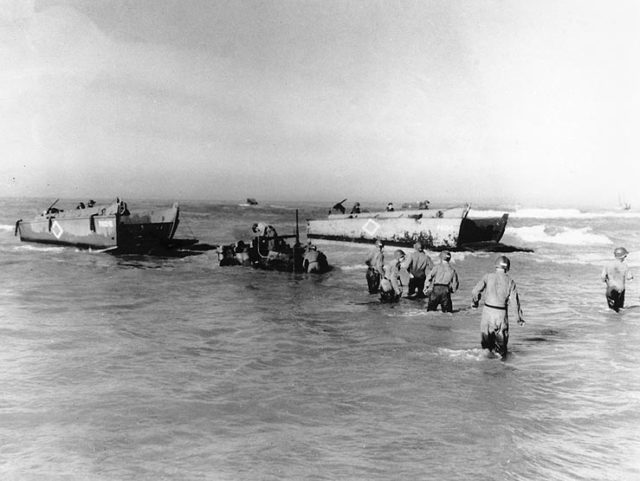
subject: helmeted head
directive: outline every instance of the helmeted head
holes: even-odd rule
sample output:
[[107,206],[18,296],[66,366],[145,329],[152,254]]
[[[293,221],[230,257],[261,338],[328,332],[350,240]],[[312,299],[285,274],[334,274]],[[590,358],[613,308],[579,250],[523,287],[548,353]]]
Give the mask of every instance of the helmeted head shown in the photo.
[[495,260],[495,265],[496,269],[502,269],[506,272],[509,271],[510,267],[510,260],[505,256],[500,256]]
[[405,256],[405,252],[403,250],[399,249],[397,249],[394,253],[394,255],[395,259],[400,261],[404,260]]
[[614,254],[615,258],[620,259],[624,259],[628,255],[628,251],[623,247],[619,247],[614,250]]
[[442,261],[446,261],[446,262],[450,261],[451,257],[451,253],[448,251],[444,251],[440,252],[439,256]]
[[419,241],[414,244],[414,249],[418,251],[422,251],[423,247],[421,242]]
[[380,249],[384,247],[384,243],[379,239],[377,240],[376,240],[375,244],[379,249],[380,247]]

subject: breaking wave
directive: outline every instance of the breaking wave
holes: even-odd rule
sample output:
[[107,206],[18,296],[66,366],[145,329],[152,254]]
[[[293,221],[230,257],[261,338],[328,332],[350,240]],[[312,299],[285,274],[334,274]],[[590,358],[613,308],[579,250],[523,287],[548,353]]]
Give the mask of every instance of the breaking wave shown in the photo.
[[48,252],[63,252],[65,249],[65,247],[59,246],[52,246],[48,247],[40,246],[35,246],[27,244],[23,245],[14,246],[12,250],[19,251],[25,251]]
[[591,227],[575,228],[562,227],[550,228],[543,224],[533,226],[513,228],[507,228],[507,233],[529,243],[540,243],[557,244],[577,246],[578,245],[610,245],[614,243],[605,235],[593,233]]
[[436,352],[437,355],[454,360],[471,361],[481,361],[491,359],[500,360],[500,356],[488,352],[480,348],[460,349],[456,349],[438,348]]
[[632,219],[636,218],[640,218],[640,212],[616,211],[588,212],[584,212],[577,209],[559,209],[537,208],[523,208],[521,209],[499,211],[501,210],[471,210],[469,216],[478,218],[489,217],[499,217],[505,213],[509,213],[509,217],[513,219],[584,219],[607,218],[628,218]]

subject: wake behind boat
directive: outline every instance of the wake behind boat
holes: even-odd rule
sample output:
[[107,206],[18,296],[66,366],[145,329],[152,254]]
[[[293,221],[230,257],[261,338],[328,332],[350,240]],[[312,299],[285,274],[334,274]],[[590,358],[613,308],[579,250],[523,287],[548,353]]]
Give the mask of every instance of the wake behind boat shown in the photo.
[[338,241],[369,243],[375,239],[379,239],[391,245],[411,247],[419,240],[425,248],[434,250],[443,249],[457,250],[477,248],[491,250],[497,246],[505,231],[508,219],[508,213],[499,216],[470,216],[471,206],[467,206],[442,210],[416,209],[368,212],[330,213],[326,219],[312,219],[307,221],[307,237],[314,239],[322,239]]
[[[20,236],[21,241],[50,244],[64,245],[103,250],[119,253],[145,253],[157,248],[169,248],[182,247],[186,242],[173,238],[179,223],[179,207],[176,202],[170,208],[141,212],[130,212],[126,202],[119,199],[108,205],[97,205],[91,200],[86,206],[82,203],[68,210],[56,208],[59,198],[44,211],[31,220],[17,220],[14,233]],[[187,243],[195,244],[198,240],[191,240]]]

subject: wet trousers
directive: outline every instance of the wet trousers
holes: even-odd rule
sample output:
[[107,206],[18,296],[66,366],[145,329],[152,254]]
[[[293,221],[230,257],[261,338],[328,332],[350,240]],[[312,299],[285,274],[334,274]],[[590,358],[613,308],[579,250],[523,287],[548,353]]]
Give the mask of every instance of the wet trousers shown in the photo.
[[436,311],[440,304],[442,312],[453,312],[452,304],[449,286],[440,284],[435,284],[429,296],[427,307],[427,311]]
[[497,309],[485,306],[482,313],[481,328],[481,345],[483,349],[488,349],[499,354],[503,357],[506,355],[509,335],[508,316],[507,310]]
[[426,279],[425,277],[413,277],[409,279],[408,290],[408,296],[411,296],[415,294],[419,297],[423,297],[424,296],[423,292]]
[[395,291],[391,282],[387,277],[383,277],[380,282],[380,290],[379,288],[381,302],[385,303],[389,303],[398,302],[401,296],[401,294]]
[[368,288],[370,294],[375,294],[379,292],[381,276],[379,272],[375,268],[369,267],[366,273],[366,277]]
[[612,287],[607,287],[606,293],[606,297],[609,308],[617,312],[624,307],[625,294],[625,290],[620,291]]

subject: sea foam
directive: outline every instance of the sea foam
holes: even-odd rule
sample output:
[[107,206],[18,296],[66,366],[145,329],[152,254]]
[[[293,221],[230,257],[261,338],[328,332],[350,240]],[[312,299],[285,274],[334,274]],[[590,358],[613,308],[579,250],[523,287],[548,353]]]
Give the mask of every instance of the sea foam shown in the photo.
[[506,232],[509,236],[514,236],[528,243],[543,243],[569,245],[609,245],[613,243],[606,235],[593,233],[591,227],[575,228],[562,227],[550,230],[545,224],[523,227],[509,227]]
[[627,218],[631,219],[640,218],[640,212],[618,211],[584,212],[574,208],[564,209],[538,208],[519,208],[515,210],[471,210],[468,217],[473,218],[498,217],[505,213],[509,214],[510,219],[585,219],[608,218],[617,218],[622,219]]

